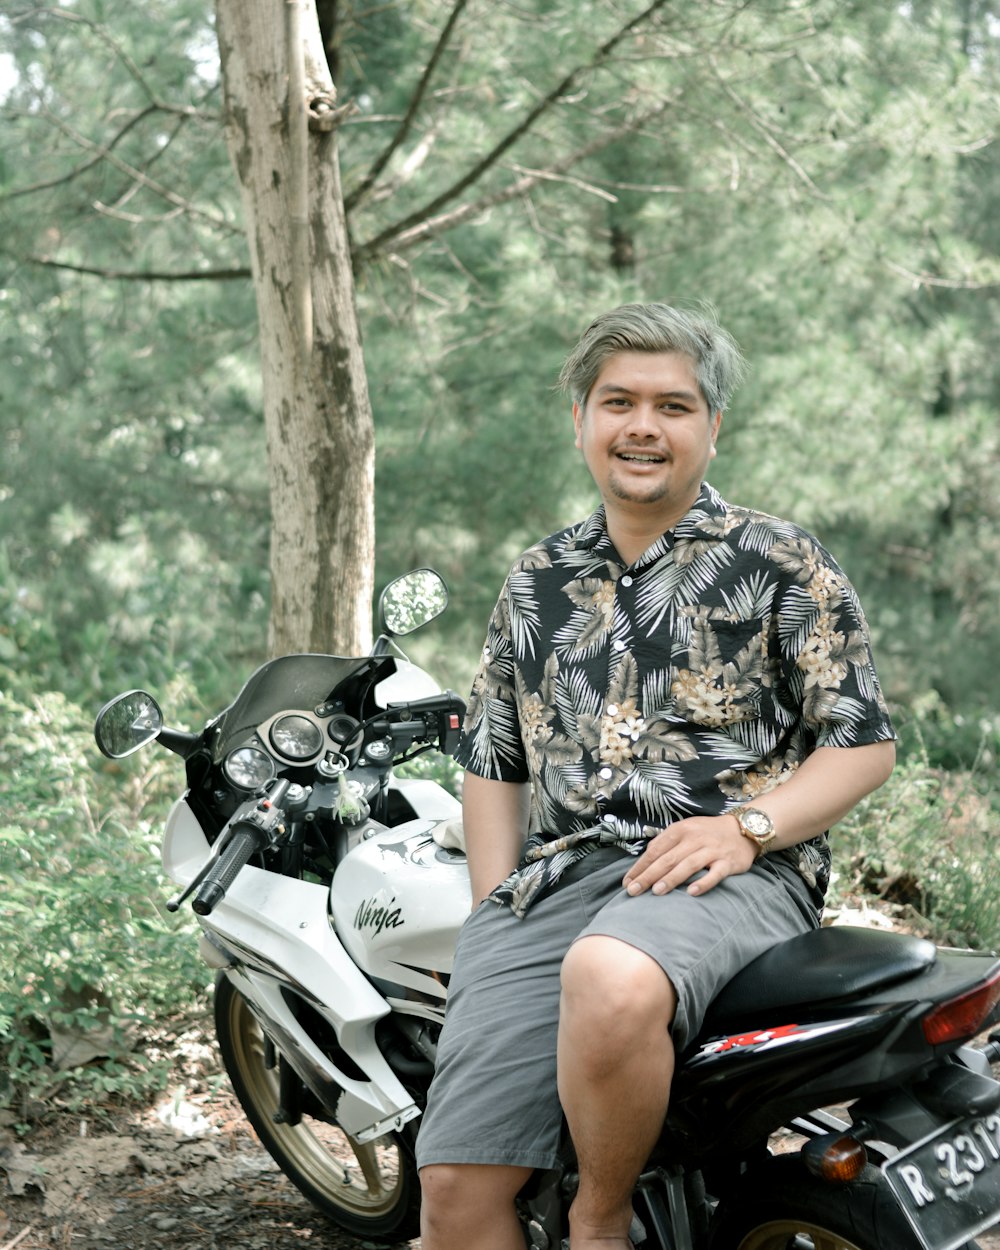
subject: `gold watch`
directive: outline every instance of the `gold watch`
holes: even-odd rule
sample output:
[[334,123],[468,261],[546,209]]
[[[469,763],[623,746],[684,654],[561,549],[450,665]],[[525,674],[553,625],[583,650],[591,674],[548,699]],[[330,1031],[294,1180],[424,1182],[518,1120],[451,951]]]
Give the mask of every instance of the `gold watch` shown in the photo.
[[740,807],[732,811],[739,825],[740,831],[743,835],[755,844],[757,857],[766,851],[776,836],[776,832],[772,819],[761,809],[750,807]]

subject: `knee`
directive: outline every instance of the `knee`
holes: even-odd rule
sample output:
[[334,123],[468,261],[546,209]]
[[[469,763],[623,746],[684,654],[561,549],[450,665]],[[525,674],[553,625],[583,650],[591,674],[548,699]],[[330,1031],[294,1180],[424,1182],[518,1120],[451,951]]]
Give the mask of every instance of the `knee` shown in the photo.
[[419,1173],[421,1189],[421,1235],[436,1244],[459,1244],[470,1228],[476,1228],[482,1220],[484,1211],[499,1212],[512,1205],[517,1192],[529,1175],[531,1170],[488,1165],[432,1164],[422,1167]]
[[462,1168],[456,1165],[440,1164],[426,1166],[419,1171],[421,1190],[421,1233],[424,1238],[447,1235],[449,1223],[457,1217],[467,1196],[467,1191],[462,1181]]
[[445,1204],[455,1195],[462,1191],[460,1177],[461,1169],[458,1165],[442,1164],[434,1164],[421,1168],[419,1174],[422,1197],[422,1205],[424,1209],[430,1209],[440,1204]]
[[580,939],[571,946],[562,964],[561,983],[562,989],[560,1026],[601,1045],[630,1044],[636,1035],[650,1029],[666,1032],[676,1010],[676,996],[670,980],[656,961],[638,949],[617,939],[594,935]]

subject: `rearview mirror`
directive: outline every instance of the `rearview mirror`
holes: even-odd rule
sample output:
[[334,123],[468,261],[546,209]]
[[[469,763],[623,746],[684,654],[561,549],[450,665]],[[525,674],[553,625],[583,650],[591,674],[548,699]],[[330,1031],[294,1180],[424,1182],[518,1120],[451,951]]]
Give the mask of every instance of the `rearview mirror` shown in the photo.
[[402,636],[413,632],[441,614],[447,605],[448,599],[447,587],[439,574],[432,569],[424,568],[408,573],[389,583],[381,595],[379,606],[379,612],[385,631],[395,636]]
[[108,702],[99,712],[95,724],[95,739],[100,750],[107,758],[120,759],[132,754],[157,738],[163,726],[161,710],[153,697],[144,691],[136,690],[120,695]]

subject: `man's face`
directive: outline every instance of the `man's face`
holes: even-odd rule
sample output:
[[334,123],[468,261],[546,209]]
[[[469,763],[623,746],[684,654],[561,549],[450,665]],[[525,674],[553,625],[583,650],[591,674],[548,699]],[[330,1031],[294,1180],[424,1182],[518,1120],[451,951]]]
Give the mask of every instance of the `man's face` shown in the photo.
[[583,406],[572,406],[577,444],[607,506],[648,507],[651,517],[666,518],[664,528],[672,526],[693,504],[714,451],[722,413],[710,414],[689,356],[676,353],[619,352],[608,358]]

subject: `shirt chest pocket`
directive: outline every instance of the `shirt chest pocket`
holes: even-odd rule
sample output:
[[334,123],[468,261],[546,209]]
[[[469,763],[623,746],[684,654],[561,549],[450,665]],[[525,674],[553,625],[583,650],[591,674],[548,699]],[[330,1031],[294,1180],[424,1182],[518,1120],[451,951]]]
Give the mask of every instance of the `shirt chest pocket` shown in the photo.
[[720,728],[760,716],[766,642],[765,622],[763,618],[734,619],[720,615],[713,617],[703,608],[691,607],[680,610],[678,637],[674,645],[670,674],[670,693],[676,716],[705,727]]

